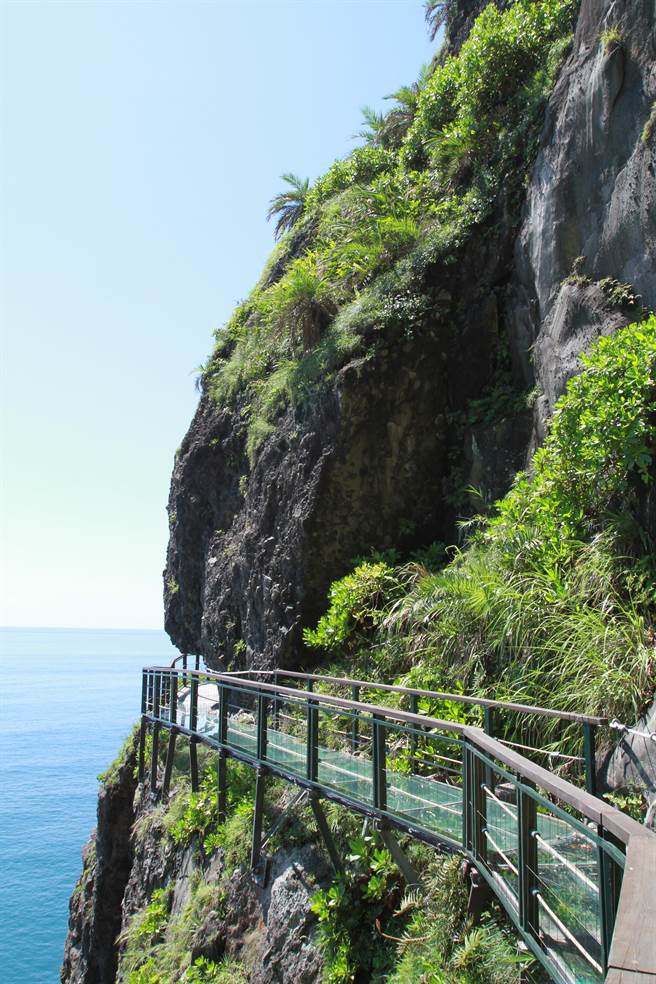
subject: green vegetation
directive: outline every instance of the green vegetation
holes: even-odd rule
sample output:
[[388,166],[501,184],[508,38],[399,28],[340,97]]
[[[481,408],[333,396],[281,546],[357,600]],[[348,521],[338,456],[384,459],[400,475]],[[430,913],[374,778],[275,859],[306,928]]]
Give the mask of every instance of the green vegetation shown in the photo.
[[199,874],[191,881],[187,903],[178,916],[171,915],[171,889],[156,889],[148,906],[133,917],[119,941],[122,948],[119,963],[118,980],[130,984],[170,984],[174,981],[194,982],[194,984],[235,984],[246,979],[238,965],[231,961],[218,964],[201,957],[190,963],[190,952],[199,939],[199,933],[208,914],[212,912],[225,917],[224,895],[221,886],[205,882]]
[[394,950],[386,945],[381,933],[381,924],[387,926],[402,896],[400,875],[388,851],[376,845],[371,836],[359,836],[350,841],[346,872],[338,875],[330,887],[315,894],[312,905],[319,922],[319,940],[324,955],[326,984],[345,984],[356,979],[382,981],[393,965]]
[[292,173],[283,174],[281,179],[289,185],[289,190],[281,192],[272,199],[267,215],[267,220],[276,217],[275,235],[277,239],[285,232],[292,229],[302,218],[309,187],[309,180],[300,178]]
[[[386,114],[365,110],[364,144],[345,159],[336,161],[312,186],[291,173],[283,176],[289,188],[272,200],[268,217],[277,217],[276,234],[285,233],[259,283],[217,335],[217,347],[204,370],[203,385],[220,402],[236,405],[248,434],[247,449],[251,465],[285,407],[294,406],[300,420],[333,373],[355,354],[370,356],[380,339],[408,338],[421,329],[433,304],[429,272],[437,262],[451,262],[474,228],[490,215],[501,185],[519,195],[524,175],[534,156],[545,103],[571,36],[576,0],[517,0],[502,13],[492,4],[482,12],[459,53],[421,72],[419,79],[388,97],[395,102]],[[431,30],[448,15],[449,4],[428,2],[425,13]]]
[[535,964],[531,957],[517,955],[516,941],[495,909],[485,916],[477,927],[473,927],[466,917],[467,887],[460,877],[458,858],[435,857],[430,861],[426,882],[426,895],[422,897],[412,892],[407,892],[400,908],[410,916],[401,935],[395,969],[388,979],[389,984],[415,984],[420,980],[436,984],[518,984],[522,980],[528,980]]
[[604,54],[608,55],[623,45],[623,36],[621,30],[616,24],[605,29],[601,35],[600,40]]
[[436,984],[517,984],[533,962],[530,958],[517,959],[515,938],[504,926],[499,912],[493,910],[476,929],[466,920],[468,890],[460,875],[460,859],[441,856],[423,845],[414,845],[414,860],[421,867],[425,883],[424,890],[404,889],[399,875],[387,851],[378,847],[371,836],[358,836],[351,841],[345,872],[337,877],[330,887],[315,894],[312,907],[319,920],[319,941],[325,957],[325,984],[346,984],[360,980],[378,984],[416,984],[419,980]]
[[651,111],[649,117],[644,126],[641,135],[641,140],[645,143],[649,142],[653,134],[656,130],[656,101],[652,105]]
[[424,4],[425,18],[430,38],[434,42],[441,27],[447,23],[450,12],[454,5],[452,0],[425,0]]
[[217,847],[222,846],[233,867],[238,866],[245,858],[238,854],[248,845],[248,830],[244,838],[244,817],[252,818],[252,801],[254,789],[254,771],[238,761],[231,761],[227,803],[229,816],[225,823],[218,827],[218,786],[216,765],[209,766],[204,772],[198,793],[193,793],[185,784],[177,790],[168,807],[164,820],[165,831],[176,846],[183,846],[195,841],[209,854]]
[[[639,522],[639,502],[652,478],[656,428],[653,410],[656,382],[656,317],[652,316],[600,340],[556,407],[549,436],[533,458],[530,474],[519,474],[507,496],[498,503],[494,514],[468,523],[469,540],[465,549],[452,548],[450,564],[434,573],[413,562],[400,567],[364,564],[330,589],[330,608],[315,631],[305,632],[306,641],[378,676],[395,676],[421,688],[454,690],[454,678],[469,692],[634,720],[654,694],[654,547]],[[543,722],[542,741],[555,737]]]
[[120,771],[135,754],[136,750],[136,742],[139,726],[135,725],[131,732],[126,737],[116,757],[106,770],[97,777],[99,782],[106,787],[113,786],[118,780]]

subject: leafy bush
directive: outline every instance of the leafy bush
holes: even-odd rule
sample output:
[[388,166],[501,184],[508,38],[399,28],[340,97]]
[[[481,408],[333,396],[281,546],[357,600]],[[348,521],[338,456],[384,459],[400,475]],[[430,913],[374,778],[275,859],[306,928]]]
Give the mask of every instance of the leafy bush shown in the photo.
[[368,183],[385,171],[393,169],[395,162],[395,153],[380,147],[366,146],[357,149],[345,159],[335,161],[326,174],[317,180],[310,190],[307,199],[307,207],[311,208],[321,203],[333,195],[355,184],[364,184]]
[[426,879],[426,893],[423,898],[412,892],[407,893],[398,909],[409,917],[398,944],[398,958],[393,973],[387,978],[388,984],[415,984],[419,980],[432,984],[449,984],[456,981],[460,984],[519,984],[534,961],[530,957],[518,959],[514,934],[497,912],[485,915],[480,925],[473,929],[467,918],[467,886],[460,876],[460,859],[435,856],[431,859]]
[[[186,788],[181,789],[172,800],[164,817],[164,824],[167,834],[177,846],[186,845],[196,838],[202,845],[204,850],[209,853],[221,844],[218,820],[218,791],[216,766],[208,769],[203,776],[197,794]],[[254,788],[254,771],[246,765],[231,759],[229,763],[229,780],[227,794],[227,805],[230,810],[252,811],[252,799]],[[230,817],[223,826],[227,827],[230,822]]]
[[405,166],[419,166],[427,160],[426,151],[432,149],[438,164],[447,164],[447,175],[463,157],[473,154],[489,153],[489,142],[502,121],[504,107],[520,93],[532,75],[546,63],[552,45],[571,32],[576,6],[574,0],[518,0],[502,11],[490,3],[480,14],[457,56],[451,56],[436,69],[419,96],[417,112],[401,151],[401,159]]
[[330,888],[320,890],[313,896],[312,909],[319,921],[319,939],[325,962],[325,984],[346,984],[357,979],[382,981],[393,963],[393,951],[377,930],[377,926],[387,925],[401,896],[400,877],[388,851],[377,846],[370,836],[360,836],[351,840],[345,872],[338,874]]
[[365,562],[356,567],[353,573],[333,583],[329,590],[329,609],[320,619],[316,629],[305,629],[303,635],[306,644],[329,652],[355,645],[381,621],[385,605],[401,594],[401,581],[391,567],[384,562]]
[[134,915],[119,938],[119,943],[125,947],[121,957],[121,970],[130,973],[147,963],[157,945],[162,942],[170,916],[171,893],[168,888],[160,888],[153,892],[150,903],[142,910]]
[[181,913],[175,916],[170,914],[171,887],[154,891],[149,907],[134,916],[119,941],[125,946],[120,956],[118,979],[125,980],[127,975],[128,984],[169,984],[173,979],[198,984],[217,984],[231,979],[228,972],[234,969],[238,973],[239,969],[232,962],[217,964],[201,957],[189,966],[190,953],[196,940],[196,936],[206,917],[212,911],[225,916],[225,897],[221,885],[206,882],[199,874],[191,879],[188,899]]
[[[113,761],[104,772],[98,775],[97,779],[104,787],[109,787],[115,784],[118,780],[120,771],[135,753],[138,733],[139,733],[139,725],[135,724],[132,730],[126,737],[117,755]],[[136,775],[137,766],[135,765],[134,770]]]

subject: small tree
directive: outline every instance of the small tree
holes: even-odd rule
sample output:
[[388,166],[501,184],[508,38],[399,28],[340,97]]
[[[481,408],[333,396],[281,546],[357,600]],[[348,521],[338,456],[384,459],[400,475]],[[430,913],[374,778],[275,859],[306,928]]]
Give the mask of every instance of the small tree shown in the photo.
[[431,41],[434,41],[440,29],[447,21],[452,5],[451,0],[425,0],[424,4],[425,18],[429,35]]
[[277,217],[274,235],[278,239],[285,232],[294,227],[302,218],[309,189],[309,179],[303,179],[292,173],[282,174],[281,179],[289,185],[289,189],[278,194],[271,200],[267,214],[267,220]]

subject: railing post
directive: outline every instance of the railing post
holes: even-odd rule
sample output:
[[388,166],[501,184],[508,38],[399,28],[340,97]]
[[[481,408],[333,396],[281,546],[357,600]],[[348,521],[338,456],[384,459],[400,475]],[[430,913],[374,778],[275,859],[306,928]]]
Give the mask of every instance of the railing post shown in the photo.
[[[494,738],[495,736],[495,716],[493,707],[485,706],[484,709],[484,731],[487,736]],[[489,789],[494,790],[494,775],[492,769],[488,766],[485,771],[486,783]]]
[[[597,858],[599,893],[599,909],[601,933],[601,963],[605,973],[608,968],[608,960],[612,941],[618,896],[618,888],[614,868],[614,863],[603,848],[598,845],[597,850]],[[603,840],[607,839],[607,835],[602,825],[597,826],[597,835]]]
[[486,768],[481,761],[478,755],[472,755],[471,770],[470,769],[472,790],[471,801],[471,830],[472,850],[476,859],[486,862],[487,858],[487,844],[485,836],[485,831],[487,823],[487,802],[484,788]]
[[256,757],[260,763],[264,762],[266,758],[267,736],[267,720],[268,698],[261,693],[257,698],[256,744]]
[[177,725],[177,689],[178,685],[176,673],[172,672],[170,678],[170,689],[169,720],[172,725]]
[[[273,725],[277,730],[279,726],[280,704],[280,700],[277,694],[273,697],[272,720]],[[276,669],[273,674],[273,685],[277,690],[279,683],[279,675]]]
[[319,758],[319,741],[318,732],[319,728],[318,723],[319,710],[315,700],[308,698],[307,711],[306,740],[306,774],[309,781],[316,782],[318,778]]
[[141,715],[146,714],[147,706],[147,692],[148,680],[149,674],[144,669],[142,673],[141,706]]
[[[356,756],[358,752],[359,736],[359,719],[356,712],[354,710],[351,725],[351,753]],[[352,701],[358,703],[360,700],[360,687],[357,685],[352,685],[351,690],[351,697]]]
[[219,685],[219,727],[217,736],[219,743],[223,746],[227,745],[228,717],[228,697],[225,685],[221,682]]
[[153,672],[148,672],[148,679],[146,699],[146,708],[152,713],[153,704],[154,686],[154,676],[155,676]]
[[[537,939],[539,934],[539,920],[538,901],[536,893],[538,886],[537,874],[538,868],[538,853],[535,835],[537,828],[537,804],[533,797],[520,785],[517,789],[518,825],[518,851],[519,884],[518,888],[519,902],[519,916],[521,928],[532,935]],[[530,786],[525,781],[524,786]]]
[[182,653],[182,660],[183,676],[182,678],[183,682],[183,686],[187,685],[187,677],[186,673],[187,667],[187,660],[188,658],[186,653]]
[[[410,765],[411,772],[413,775],[416,771],[416,759],[418,747],[418,737],[416,733],[417,725],[412,725],[413,731],[410,736],[410,756],[411,760]],[[410,698],[411,708],[411,713],[418,715],[418,695],[413,693]]]
[[462,841],[464,850],[471,853],[473,849],[472,831],[473,827],[472,819],[473,815],[473,802],[471,773],[472,769],[472,755],[470,747],[465,738],[462,749]]
[[596,725],[588,722],[583,722],[584,751],[585,773],[586,790],[592,795],[597,795],[596,769]]
[[387,807],[386,796],[386,760],[385,731],[383,719],[378,715],[372,715],[373,740],[372,744],[373,796],[373,806],[381,811],[385,812]]
[[[192,792],[198,792],[199,786],[198,757],[197,759],[197,739],[192,735],[189,742],[190,769],[191,787]],[[197,728],[198,718],[198,678],[192,675],[190,686],[190,721],[189,723],[190,731],[195,732]]]
[[[152,727],[152,747],[151,770],[151,792],[155,793],[157,789],[158,757],[158,748],[160,724],[155,720]],[[160,678],[160,673],[155,673],[154,678],[153,703],[153,717],[156,719],[159,717]]]

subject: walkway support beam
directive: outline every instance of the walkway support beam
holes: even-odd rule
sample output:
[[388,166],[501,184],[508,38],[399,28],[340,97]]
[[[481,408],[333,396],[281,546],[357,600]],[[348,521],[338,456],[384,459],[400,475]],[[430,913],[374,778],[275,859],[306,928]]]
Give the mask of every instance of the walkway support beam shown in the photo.
[[319,831],[321,835],[336,873],[342,872],[344,868],[342,861],[336,846],[322,807],[320,803],[319,795],[316,791],[312,791],[309,798],[314,817]]
[[414,868],[396,839],[387,823],[383,822],[379,826],[379,832],[383,842],[402,874],[406,882],[410,886],[416,886],[421,889],[424,887],[420,877]]
[[175,726],[170,728],[164,776],[162,786],[162,797],[166,798],[169,792],[175,753],[178,730]]
[[266,770],[260,766],[256,773],[256,783],[254,809],[252,835],[252,842],[250,864],[252,871],[258,867],[261,858],[262,838],[264,795],[265,788]]
[[[151,769],[150,779],[151,781],[151,791],[154,795],[157,791],[159,740],[159,736],[160,724],[156,719],[152,726],[152,746]],[[153,698],[153,716],[155,719],[159,718],[160,708],[160,674],[156,672],[154,681]]]

